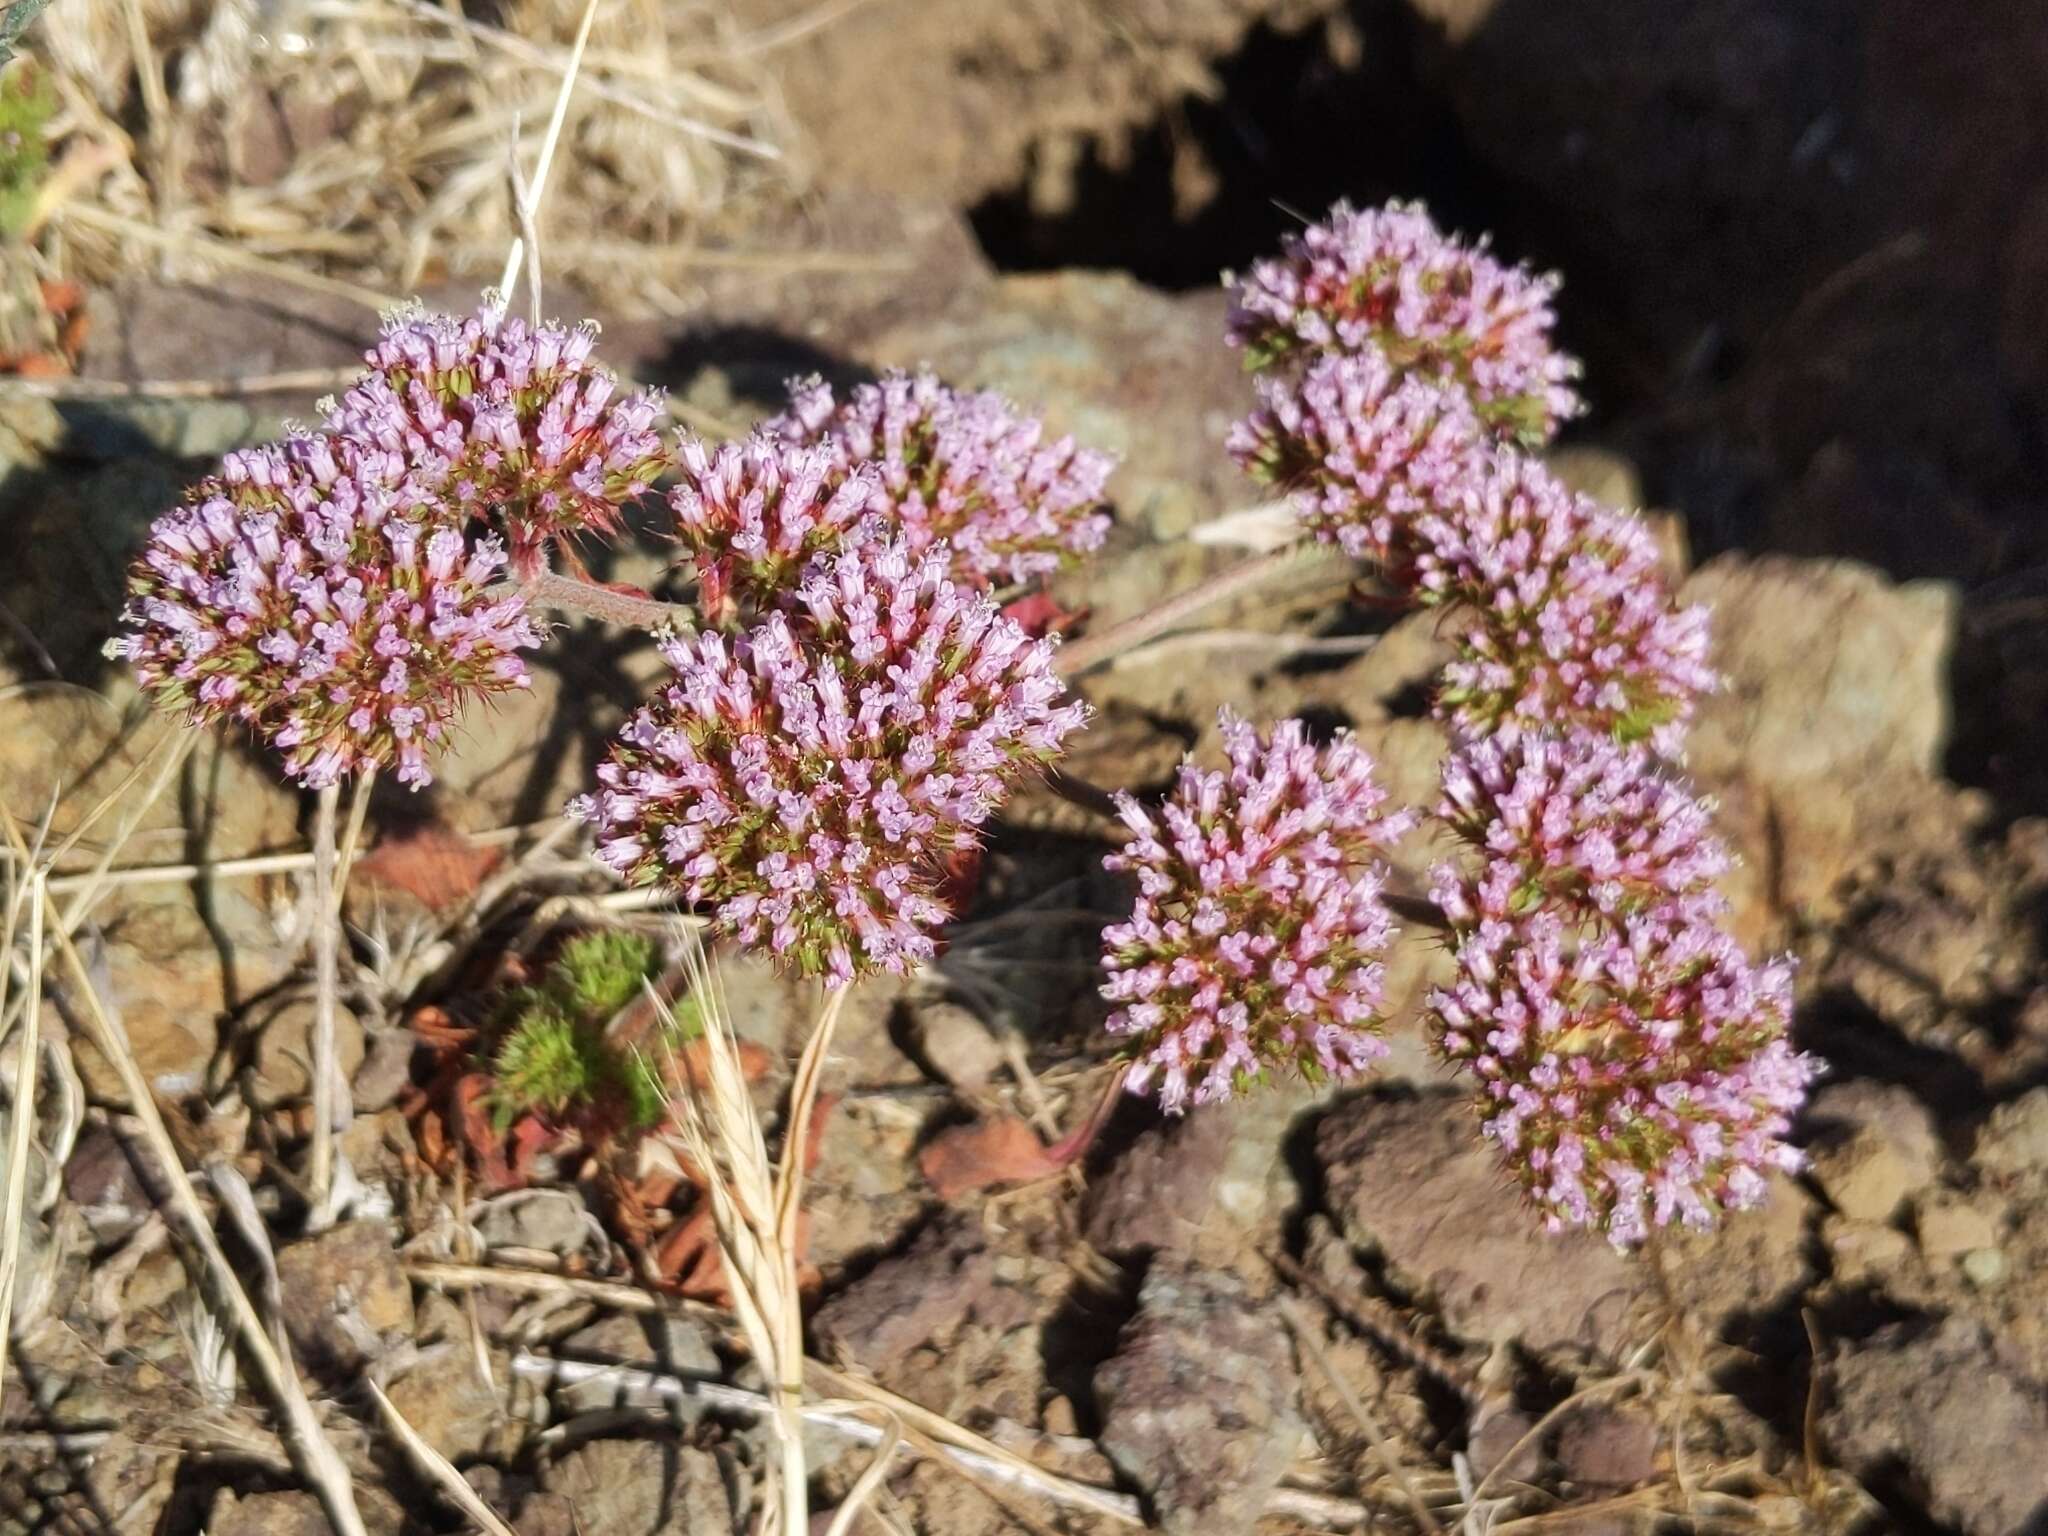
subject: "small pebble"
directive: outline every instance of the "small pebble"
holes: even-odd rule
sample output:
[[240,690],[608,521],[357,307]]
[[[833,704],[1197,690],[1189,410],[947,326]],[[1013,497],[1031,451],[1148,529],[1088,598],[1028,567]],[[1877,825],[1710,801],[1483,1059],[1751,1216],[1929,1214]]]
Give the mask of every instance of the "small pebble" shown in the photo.
[[1989,1289],[2001,1285],[2009,1275],[2009,1262],[2003,1251],[1997,1248],[1979,1248],[1963,1256],[1961,1267],[1964,1274],[1971,1284],[1980,1289]]

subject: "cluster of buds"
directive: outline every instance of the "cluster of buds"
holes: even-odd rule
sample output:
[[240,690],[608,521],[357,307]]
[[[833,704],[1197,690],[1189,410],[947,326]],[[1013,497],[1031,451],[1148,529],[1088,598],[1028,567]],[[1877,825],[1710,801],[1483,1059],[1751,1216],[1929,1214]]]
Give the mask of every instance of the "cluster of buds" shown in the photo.
[[1300,720],[1281,721],[1267,738],[1226,710],[1219,719],[1228,770],[1211,772],[1184,763],[1173,795],[1154,813],[1126,794],[1117,798],[1129,840],[1105,865],[1136,877],[1133,915],[1103,933],[1110,1033],[1134,1037],[1132,1091],[1156,1090],[1167,1112],[1224,1098],[1276,1067],[1291,1066],[1313,1080],[1351,1078],[1381,1057],[1383,956],[1395,930],[1382,896],[1385,873],[1374,857],[1411,825],[1406,814],[1389,813],[1368,752],[1346,733],[1318,749]]
[[875,506],[888,520],[887,534],[917,553],[938,542],[951,547],[955,579],[978,586],[1032,581],[1101,546],[1109,526],[1102,496],[1115,459],[1077,446],[1071,437],[1049,439],[1042,424],[996,393],[957,391],[927,372],[896,372],[855,388],[842,404],[829,385],[817,377],[793,383],[789,408],[769,426],[787,440],[828,453],[841,478],[866,465],[876,473]]
[[203,483],[174,511],[159,519],[130,579],[130,632],[110,643],[109,653],[131,661],[143,686],[199,723],[238,720],[285,753],[286,773],[313,788],[372,767],[395,767],[398,780],[418,788],[431,780],[426,750],[443,739],[468,699],[529,686],[521,652],[542,639],[517,595],[491,589],[507,558],[495,535],[469,540],[458,527],[422,518],[406,493],[402,468],[387,456],[302,436],[281,446],[228,455],[219,476]]
[[863,464],[844,470],[823,449],[796,447],[762,431],[741,442],[729,442],[712,449],[694,438],[684,438],[677,454],[677,479],[668,496],[676,538],[693,563],[698,585],[697,605],[707,625],[729,630],[739,619],[771,609],[786,598],[817,559],[835,552],[857,532],[876,501],[874,470]]
[[871,971],[905,971],[933,954],[932,929],[950,917],[934,888],[944,858],[970,847],[1016,777],[1050,761],[1087,712],[1063,696],[1048,641],[1032,641],[987,598],[952,582],[943,544],[913,556],[900,544],[862,543],[820,563],[798,589],[789,613],[775,612],[734,640],[715,633],[662,641],[676,679],[631,719],[597,775],[603,789],[574,803],[571,813],[595,826],[598,856],[631,884],[665,884],[714,909],[719,928],[748,943],[762,942],[794,970],[843,984]]

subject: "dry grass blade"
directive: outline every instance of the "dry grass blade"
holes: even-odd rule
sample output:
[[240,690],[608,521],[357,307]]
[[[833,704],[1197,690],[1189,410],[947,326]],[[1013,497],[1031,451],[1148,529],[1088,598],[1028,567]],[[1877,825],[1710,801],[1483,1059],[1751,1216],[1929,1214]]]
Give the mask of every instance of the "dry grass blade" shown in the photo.
[[[564,80],[578,70],[572,46],[587,0],[505,0],[485,19],[430,0],[308,0],[281,7],[231,0],[194,6],[179,0],[111,0],[53,8],[40,27],[41,52],[62,105],[51,150],[60,167],[91,165],[47,209],[59,275],[99,284],[148,266],[176,279],[234,266],[382,309],[436,269],[481,285],[496,277],[519,222],[503,193],[506,136],[519,121],[521,163],[532,166]],[[572,112],[558,134],[548,223],[566,233],[599,232],[650,253],[696,247],[728,236],[751,207],[789,204],[796,190],[780,146],[792,130],[772,66],[733,26],[733,0],[609,0],[589,32]],[[616,262],[581,273],[597,302],[614,310],[672,303],[675,272]],[[288,164],[262,164],[266,113],[296,125]]]
[[[761,1125],[754,1111],[724,995],[694,929],[683,929],[681,949],[701,1022],[705,1054],[701,1077],[670,1062],[666,1079],[678,1085],[673,1115],[691,1162],[702,1171],[729,1292],[744,1336],[771,1387],[779,1454],[774,1503],[782,1536],[800,1536],[808,1531],[808,1474],[802,1430],[802,1324],[794,1251],[785,1247],[778,1202],[784,1186],[772,1173]],[[665,1003],[650,989],[649,993],[670,1023]]]
[[[600,0],[587,0],[542,143],[530,193],[515,184],[518,218],[521,232],[513,237],[497,289],[509,300],[523,257],[531,256],[533,265],[530,277],[531,299],[537,311],[540,303],[540,279],[535,225],[568,109],[582,65]],[[515,179],[519,176],[516,132],[511,160]]]
[[[28,908],[28,973],[10,1117],[4,1205],[0,1205],[0,1389],[4,1389],[12,1327],[13,1304],[24,1238],[26,1184],[36,1112],[42,995],[42,971],[46,899],[44,870],[34,869],[28,877],[25,897]],[[0,966],[0,1010],[4,1010],[6,966]],[[11,911],[8,926],[10,944],[13,926]]]
[[882,1439],[872,1458],[840,1503],[824,1536],[846,1536],[853,1522],[866,1507],[886,1474],[905,1438],[901,1421],[892,1413],[885,1416]]
[[422,1437],[375,1382],[368,1382],[367,1386],[386,1424],[416,1462],[475,1525],[489,1536],[516,1536],[512,1530],[473,1489],[451,1462]]
[[107,843],[85,882],[62,911],[59,926],[64,933],[75,933],[103,887],[109,870],[123,847],[159,799],[196,746],[199,733],[191,731],[178,731],[169,736],[158,750],[155,775],[142,795],[130,800],[125,793],[125,779],[96,806],[48,860],[52,865],[74,845],[81,829],[91,825],[116,801],[128,808],[114,836]]
[[[116,1073],[149,1147],[159,1163],[172,1211],[200,1256],[195,1280],[230,1308],[237,1333],[285,1427],[285,1439],[297,1468],[315,1487],[339,1536],[366,1536],[345,1465],[323,1431],[285,1354],[276,1347],[236,1276],[193,1190],[149,1085],[119,1023],[109,1015],[69,934],[59,925],[52,937],[72,980],[76,999],[96,1045]],[[11,818],[0,818],[18,857],[26,865],[31,856]]]
[[1282,1304],[1282,1315],[1303,1354],[1314,1364],[1367,1437],[1377,1458],[1411,1507],[1423,1529],[1439,1534],[1443,1527],[1415,1487],[1393,1451],[1391,1441],[1374,1416],[1337,1370],[1307,1324],[1298,1316],[1292,1305]]

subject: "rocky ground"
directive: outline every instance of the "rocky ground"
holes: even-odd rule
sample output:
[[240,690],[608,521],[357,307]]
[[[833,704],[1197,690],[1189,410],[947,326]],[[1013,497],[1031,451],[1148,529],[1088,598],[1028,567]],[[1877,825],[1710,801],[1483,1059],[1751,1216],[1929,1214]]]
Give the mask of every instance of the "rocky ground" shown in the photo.
[[[2041,388],[2037,241],[2047,27],[1959,16],[1935,59],[1909,6],[1700,5],[1663,39],[1581,4],[1043,4],[898,15],[879,2],[793,49],[789,91],[815,130],[822,192],[785,230],[843,258],[837,270],[708,274],[695,317],[611,322],[605,350],[706,432],[743,428],[791,373],[919,362],[1042,407],[1055,426],[1122,455],[1111,547],[1057,586],[1062,605],[1109,623],[1242,557],[1196,535],[1250,498],[1220,448],[1249,391],[1220,338],[1221,296],[1190,274],[1254,255],[1273,229],[1262,200],[1424,190],[1569,272],[1566,332],[1586,350],[1597,409],[1557,466],[1594,495],[1653,506],[1686,598],[1712,604],[1725,689],[1704,708],[1689,757],[1742,861],[1728,883],[1743,941],[1800,956],[1800,1044],[1832,1063],[1802,1130],[1812,1168],[1716,1236],[1660,1240],[1638,1258],[1534,1231],[1412,1033],[1367,1089],[1282,1089],[1173,1122],[1125,1104],[1081,1169],[1009,1192],[944,1195],[919,1154],[975,1115],[1019,1114],[1049,1133],[1082,1117],[1110,1058],[1090,980],[1096,927],[1116,910],[1101,823],[1041,792],[1006,813],[964,924],[930,975],[864,990],[840,1032],[812,1197],[813,1351],[1175,1531],[1430,1529],[1471,1495],[1498,1526],[2009,1533],[2048,1523],[2048,871],[2038,590]],[[458,1527],[379,1434],[360,1384],[371,1378],[523,1536],[740,1530],[765,1440],[742,1413],[625,1384],[536,1379],[537,1359],[601,1360],[752,1387],[735,1334],[702,1305],[639,1313],[592,1294],[463,1288],[421,1266],[468,1258],[586,1278],[628,1275],[629,1248],[590,1190],[562,1180],[502,1194],[451,1178],[406,1094],[426,1072],[417,1009],[377,1007],[399,981],[454,1018],[477,1006],[459,951],[497,951],[548,898],[603,887],[565,854],[535,862],[483,934],[453,922],[496,849],[529,847],[617,723],[659,670],[645,640],[581,626],[550,647],[536,690],[474,723],[428,796],[378,794],[369,871],[350,890],[357,1000],[343,1032],[358,1117],[345,1148],[373,1191],[344,1225],[299,1238],[292,1178],[307,1078],[304,877],[288,872],[121,886],[97,908],[89,957],[193,1163],[219,1155],[252,1176],[278,1241],[283,1327],[358,1470],[377,1532]],[[0,1530],[263,1533],[324,1528],[207,1330],[108,1065],[56,1008],[80,1091],[44,1122],[78,1122],[62,1167],[32,1161],[16,1343],[0,1403]],[[271,433],[307,399],[28,398],[0,395],[0,791],[15,814],[72,822],[149,755],[159,732],[100,650],[140,531],[214,455]],[[1420,697],[1441,656],[1429,622],[1358,609],[1339,562],[1090,677],[1097,717],[1070,766],[1098,784],[1160,787],[1183,752],[1210,750],[1216,706],[1357,728],[1402,799],[1426,802],[1444,741]],[[92,297],[88,377],[161,380],[346,365],[370,317],[271,282],[136,282]],[[306,808],[237,742],[208,740],[134,831],[124,863],[213,862],[300,845]],[[888,1532],[1111,1529],[1110,1516],[930,1459],[905,1459],[870,1517]],[[772,1106],[810,1003],[742,956],[725,973]],[[824,1429],[812,1449],[824,1495],[845,1489],[868,1453]],[[1395,122],[1346,180],[1316,132]],[[1394,990],[1414,1000],[1441,960],[1420,940],[1399,953]],[[926,93],[858,91],[883,66],[941,83]],[[663,570],[649,539],[611,573],[653,585]]]

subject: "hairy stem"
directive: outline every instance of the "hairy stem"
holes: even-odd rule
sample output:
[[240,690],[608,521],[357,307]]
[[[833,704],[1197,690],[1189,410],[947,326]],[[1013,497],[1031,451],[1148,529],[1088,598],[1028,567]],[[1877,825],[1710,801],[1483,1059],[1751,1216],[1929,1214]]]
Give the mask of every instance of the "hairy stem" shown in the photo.
[[1073,679],[1184,623],[1203,610],[1255,589],[1294,567],[1303,546],[1296,544],[1245,561],[1192,589],[1171,597],[1153,608],[1060,648],[1054,666],[1063,677]]
[[666,603],[647,595],[637,595],[551,571],[528,579],[503,581],[492,587],[487,595],[495,598],[520,595],[529,606],[580,615],[622,627],[649,630],[671,629],[684,634],[696,628],[693,610],[687,606]]

